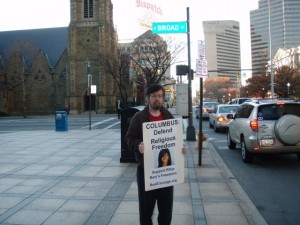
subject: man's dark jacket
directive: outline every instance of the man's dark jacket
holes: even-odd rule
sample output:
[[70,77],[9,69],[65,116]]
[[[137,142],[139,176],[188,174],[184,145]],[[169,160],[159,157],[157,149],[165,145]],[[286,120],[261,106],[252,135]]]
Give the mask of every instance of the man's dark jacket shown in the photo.
[[[136,113],[132,118],[127,132],[125,136],[125,139],[128,145],[130,150],[135,151],[135,158],[138,163],[138,165],[143,167],[144,165],[144,160],[143,156],[144,155],[139,152],[138,146],[142,141],[143,143],[143,123],[148,122],[150,122],[149,106],[147,105],[143,110]],[[175,118],[173,116],[166,108],[163,107],[159,110],[161,110],[163,117],[164,120],[171,119]]]

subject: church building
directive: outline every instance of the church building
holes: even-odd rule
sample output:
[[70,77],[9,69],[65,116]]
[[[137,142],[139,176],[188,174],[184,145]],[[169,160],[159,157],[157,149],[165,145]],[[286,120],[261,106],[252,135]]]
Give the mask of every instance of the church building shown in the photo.
[[[72,114],[80,114],[90,109],[98,113],[106,113],[115,112],[115,105],[117,98],[118,90],[111,76],[106,73],[99,60],[101,53],[109,51],[116,52],[118,45],[117,33],[114,29],[113,16],[113,6],[110,0],[70,0],[70,23],[68,27],[13,31],[0,32],[0,113],[10,115],[48,114],[58,110],[65,110]],[[88,77],[90,82],[96,89],[89,98]]]

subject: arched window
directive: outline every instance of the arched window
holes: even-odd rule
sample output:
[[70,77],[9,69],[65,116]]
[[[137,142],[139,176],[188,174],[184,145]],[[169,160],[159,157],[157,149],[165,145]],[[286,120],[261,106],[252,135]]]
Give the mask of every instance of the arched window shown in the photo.
[[84,18],[93,18],[93,7],[94,9],[93,4],[93,0],[84,0]]

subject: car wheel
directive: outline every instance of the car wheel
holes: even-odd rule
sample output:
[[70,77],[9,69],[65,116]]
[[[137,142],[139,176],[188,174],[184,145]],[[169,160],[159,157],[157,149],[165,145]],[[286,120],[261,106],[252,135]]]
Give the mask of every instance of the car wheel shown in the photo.
[[235,149],[236,147],[236,143],[232,141],[232,140],[230,136],[229,130],[228,129],[227,136],[227,144],[229,149]]
[[241,141],[241,154],[243,162],[247,163],[251,163],[253,160],[253,154],[249,152],[246,146],[244,138],[242,138]]
[[277,120],[275,126],[275,133],[278,140],[282,143],[286,145],[295,145],[299,143],[300,141],[300,134],[299,136],[300,130],[300,119],[298,116],[292,115],[284,115]]

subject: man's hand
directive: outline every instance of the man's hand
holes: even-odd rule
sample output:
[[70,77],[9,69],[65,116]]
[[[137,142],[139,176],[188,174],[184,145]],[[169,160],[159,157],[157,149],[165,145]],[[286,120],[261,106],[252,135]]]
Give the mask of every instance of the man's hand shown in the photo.
[[138,146],[139,152],[142,154],[144,154],[144,143],[142,142],[140,142]]

